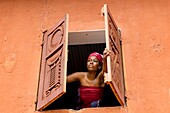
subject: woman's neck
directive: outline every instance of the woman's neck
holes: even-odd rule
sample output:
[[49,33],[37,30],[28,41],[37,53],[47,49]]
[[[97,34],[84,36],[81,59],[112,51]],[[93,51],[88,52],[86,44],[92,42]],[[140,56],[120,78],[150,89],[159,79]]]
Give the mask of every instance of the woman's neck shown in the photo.
[[94,80],[96,77],[96,72],[92,72],[94,71],[90,72],[87,72],[87,78],[90,80]]

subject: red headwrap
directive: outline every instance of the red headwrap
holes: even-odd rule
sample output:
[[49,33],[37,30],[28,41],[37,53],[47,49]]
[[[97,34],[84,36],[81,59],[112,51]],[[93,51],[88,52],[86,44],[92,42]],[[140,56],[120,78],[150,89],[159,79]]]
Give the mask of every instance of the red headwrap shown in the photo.
[[96,57],[102,65],[103,61],[103,59],[102,55],[96,52],[94,52],[90,54],[88,58],[88,59],[92,56],[96,56]]

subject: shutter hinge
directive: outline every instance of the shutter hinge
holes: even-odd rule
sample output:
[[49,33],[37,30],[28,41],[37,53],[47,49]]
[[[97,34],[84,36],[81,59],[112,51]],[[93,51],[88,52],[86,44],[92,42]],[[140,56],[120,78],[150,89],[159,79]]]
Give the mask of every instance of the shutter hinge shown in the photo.
[[101,16],[104,16],[104,7],[102,7],[101,12]]
[[48,30],[41,30],[44,35],[47,31]]
[[121,28],[118,28],[118,35],[120,40],[120,44],[122,44],[122,40],[121,33]]
[[44,44],[44,41],[42,41],[41,46],[45,45]]
[[41,45],[42,47],[44,43],[44,36],[47,31],[48,30],[41,30],[43,34],[43,39]]
[[118,28],[118,36],[121,37],[121,28]]
[[35,101],[35,105],[37,105],[37,101]]

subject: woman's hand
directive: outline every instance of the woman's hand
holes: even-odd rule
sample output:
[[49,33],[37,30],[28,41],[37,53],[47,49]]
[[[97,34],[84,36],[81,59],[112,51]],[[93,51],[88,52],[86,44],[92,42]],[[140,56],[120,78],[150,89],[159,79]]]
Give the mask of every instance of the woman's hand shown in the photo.
[[105,49],[103,52],[103,60],[106,60],[108,55],[109,57],[111,53],[111,51],[106,48]]
[[104,74],[104,72],[107,72],[107,57],[110,56],[111,52],[111,51],[105,48],[105,50],[103,52],[103,61],[102,70],[102,74]]

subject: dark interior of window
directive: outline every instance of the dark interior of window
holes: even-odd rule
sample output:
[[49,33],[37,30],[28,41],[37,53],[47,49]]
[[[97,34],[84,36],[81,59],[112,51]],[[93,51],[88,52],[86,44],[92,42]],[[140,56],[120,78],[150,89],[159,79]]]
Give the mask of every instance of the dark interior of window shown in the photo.
[[[91,44],[73,45],[69,45],[68,48],[69,49],[68,58],[67,73],[68,75],[75,72],[87,71],[86,67],[86,63],[88,55],[93,52],[98,52],[102,54],[104,49],[106,46],[106,44],[104,43],[99,43],[97,44]],[[76,82],[72,83],[67,84],[67,90],[66,94],[65,94],[58,99],[47,107],[45,110],[60,109],[75,109],[77,105],[78,95],[78,88],[79,84]],[[120,105],[112,91],[109,85],[106,84],[104,91],[104,96],[101,103],[101,107],[109,107],[120,106]]]

